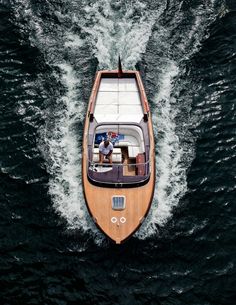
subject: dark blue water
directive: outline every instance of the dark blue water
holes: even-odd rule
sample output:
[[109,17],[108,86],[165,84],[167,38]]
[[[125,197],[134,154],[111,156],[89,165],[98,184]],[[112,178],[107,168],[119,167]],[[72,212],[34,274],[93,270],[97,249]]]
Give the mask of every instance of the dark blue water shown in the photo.
[[[200,305],[236,305],[236,209],[235,205],[236,149],[236,88],[236,1],[207,1],[147,0],[123,1],[99,0],[95,2],[87,0],[0,0],[0,163],[1,167],[0,182],[0,305],[65,304]],[[148,218],[138,232],[123,245],[117,246],[112,243],[97,230],[89,216],[84,201],[81,183],[81,147],[84,117],[95,73],[98,69],[116,69],[118,53],[122,58],[124,69],[140,69],[151,108],[156,141],[157,177],[155,195]]]

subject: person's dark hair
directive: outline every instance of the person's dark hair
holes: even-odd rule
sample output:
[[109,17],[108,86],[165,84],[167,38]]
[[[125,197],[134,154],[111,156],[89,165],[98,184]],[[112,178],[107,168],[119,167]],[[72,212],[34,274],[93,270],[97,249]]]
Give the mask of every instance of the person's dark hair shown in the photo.
[[104,143],[104,145],[106,148],[109,144],[109,140],[105,140]]

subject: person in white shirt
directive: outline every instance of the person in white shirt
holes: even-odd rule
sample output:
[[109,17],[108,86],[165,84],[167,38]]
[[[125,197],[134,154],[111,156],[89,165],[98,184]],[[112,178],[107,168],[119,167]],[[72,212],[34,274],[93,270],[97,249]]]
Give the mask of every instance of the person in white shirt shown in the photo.
[[99,163],[103,163],[104,159],[104,157],[108,159],[110,164],[112,163],[112,159],[113,145],[109,140],[104,140],[106,141],[102,141],[99,145]]

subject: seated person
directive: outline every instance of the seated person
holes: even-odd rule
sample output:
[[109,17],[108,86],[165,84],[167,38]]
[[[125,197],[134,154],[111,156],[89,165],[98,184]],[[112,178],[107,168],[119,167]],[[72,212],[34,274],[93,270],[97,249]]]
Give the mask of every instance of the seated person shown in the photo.
[[112,163],[112,159],[113,145],[109,140],[104,140],[106,141],[102,141],[99,145],[99,163],[103,163],[104,159],[104,157],[108,159],[110,164]]

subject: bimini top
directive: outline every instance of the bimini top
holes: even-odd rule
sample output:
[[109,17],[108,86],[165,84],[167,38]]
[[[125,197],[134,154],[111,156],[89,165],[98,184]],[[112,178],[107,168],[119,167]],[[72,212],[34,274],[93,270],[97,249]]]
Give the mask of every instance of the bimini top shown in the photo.
[[94,112],[94,116],[97,122],[97,123],[108,122],[117,122],[115,123],[124,122],[130,122],[139,123],[142,119],[144,114],[143,112],[140,95],[138,89],[136,78],[114,78],[102,77],[101,80],[96,100]]

